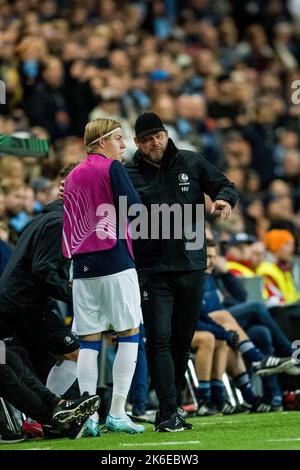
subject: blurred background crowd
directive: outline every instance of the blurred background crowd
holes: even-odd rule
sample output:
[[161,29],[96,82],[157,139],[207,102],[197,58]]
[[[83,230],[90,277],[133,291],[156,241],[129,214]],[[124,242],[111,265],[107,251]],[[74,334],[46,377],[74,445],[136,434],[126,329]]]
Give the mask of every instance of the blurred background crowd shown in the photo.
[[[170,136],[178,147],[199,152],[225,173],[240,191],[240,201],[229,222],[221,224],[209,214],[211,201],[207,201],[208,222],[212,230],[211,236],[219,243],[219,254],[227,257],[228,266],[218,259],[220,272],[248,276],[257,273],[269,281],[278,266],[285,281],[293,254],[300,255],[300,106],[296,99],[300,94],[300,0],[151,0],[145,1],[99,0],[0,0],[0,78],[6,85],[6,104],[0,105],[0,134],[49,139],[50,149],[47,158],[19,157],[0,152],[0,274],[25,225],[50,202],[56,199],[60,171],[67,165],[79,162],[86,154],[82,139],[86,122],[99,117],[109,117],[121,122],[127,145],[124,162],[130,160],[135,152],[133,128],[137,115],[148,110],[158,113],[166,126]],[[297,290],[288,283],[285,291],[278,288],[280,281],[265,285],[264,303],[270,308],[275,305],[285,307],[296,303],[297,328],[280,325],[291,340],[299,337],[300,264],[294,272]],[[264,259],[267,248],[275,265],[265,272],[257,271]]]
[[146,110],[152,110],[160,115],[177,146],[198,151],[225,172],[240,190],[241,200],[230,223],[222,228],[221,238],[228,239],[235,233],[245,232],[261,239],[271,228],[286,228],[296,236],[296,252],[300,252],[299,236],[300,214],[300,104],[294,103],[292,83],[300,78],[300,0],[188,0],[181,2],[174,0],[123,1],[115,0],[15,0],[0,0],[0,79],[5,82],[7,95],[6,104],[0,107],[0,134],[11,134],[22,137],[31,135],[51,139],[50,155],[46,159],[19,158],[2,153],[0,160],[0,239],[13,244],[28,221],[56,196],[54,189],[59,170],[68,163],[79,161],[86,155],[82,139],[85,123],[92,118],[111,116],[122,123],[127,142],[126,159],[130,159],[135,151],[132,128],[137,115]]

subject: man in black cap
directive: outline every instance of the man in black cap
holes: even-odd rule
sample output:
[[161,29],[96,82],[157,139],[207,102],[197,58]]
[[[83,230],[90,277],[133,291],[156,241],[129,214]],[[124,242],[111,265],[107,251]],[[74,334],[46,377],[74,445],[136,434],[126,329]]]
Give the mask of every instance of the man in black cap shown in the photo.
[[[178,413],[177,399],[185,375],[191,342],[197,321],[206,266],[206,251],[204,245],[192,249],[187,242],[186,232],[179,239],[175,234],[175,230],[170,229],[171,237],[164,237],[163,230],[159,229],[159,235],[136,240],[134,244],[134,251],[142,289],[142,306],[146,331],[148,356],[151,378],[159,399],[159,410],[156,417],[155,430],[172,432],[185,430],[191,427]],[[197,206],[204,208],[204,193],[208,194],[213,201],[211,213],[219,211],[222,221],[226,221],[238,199],[237,189],[231,182],[202,156],[194,152],[177,149],[168,134],[159,116],[150,112],[139,116],[135,125],[135,142],[138,148],[133,160],[126,165],[130,177],[150,215],[154,205],[166,203],[169,208],[177,203],[184,213],[188,206],[192,208],[192,218],[190,226],[194,232],[200,229],[204,241],[204,210],[202,219],[197,216]],[[148,222],[150,228],[152,220],[150,216]]]

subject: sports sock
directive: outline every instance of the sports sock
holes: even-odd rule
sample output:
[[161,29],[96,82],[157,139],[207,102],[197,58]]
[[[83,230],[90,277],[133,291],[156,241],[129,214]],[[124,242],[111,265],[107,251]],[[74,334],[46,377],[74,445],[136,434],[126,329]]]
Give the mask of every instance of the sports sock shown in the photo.
[[139,334],[136,334],[131,336],[123,336],[118,338],[118,347],[113,366],[112,375],[113,373],[113,391],[110,411],[110,415],[117,417],[123,416],[125,413],[125,404],[135,370],[137,357]]
[[77,366],[79,387],[81,395],[85,392],[87,392],[91,395],[95,395],[97,390],[98,370],[98,356],[101,345],[101,341],[80,341],[80,349]]
[[198,383],[198,386],[196,390],[196,394],[198,401],[204,401],[207,403],[211,401],[211,382],[209,381],[200,380]]
[[247,403],[252,404],[257,400],[257,396],[253,394],[252,387],[248,373],[246,373],[246,372],[239,375],[234,378],[234,383],[240,390],[244,399]]
[[225,390],[223,382],[221,380],[213,379],[211,382],[211,399],[212,403],[216,405],[216,406],[220,411],[223,407],[225,402]]
[[50,371],[47,378],[46,386],[50,391],[56,395],[60,396],[64,394],[72,385],[75,381],[77,377],[77,363],[73,361],[68,360],[64,360],[63,362],[55,364]]
[[242,342],[238,345],[238,349],[242,355],[245,360],[250,363],[254,362],[258,362],[262,360],[264,356],[262,354],[259,349],[256,348],[252,341],[248,340]]

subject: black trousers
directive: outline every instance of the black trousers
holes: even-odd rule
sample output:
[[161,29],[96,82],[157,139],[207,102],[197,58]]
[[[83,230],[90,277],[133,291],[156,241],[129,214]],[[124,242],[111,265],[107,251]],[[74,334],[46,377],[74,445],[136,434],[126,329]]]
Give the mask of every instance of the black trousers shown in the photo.
[[0,311],[1,320],[13,331],[24,346],[31,352],[34,346],[36,350],[46,351],[55,356],[68,354],[77,350],[80,347],[78,338],[72,333],[70,328],[65,325],[58,317],[55,312],[50,309],[38,310],[27,310],[24,308],[23,310],[7,313]]
[[24,363],[19,355],[8,348],[6,350],[6,364],[0,364],[0,396],[29,417],[35,419],[41,423],[51,423],[52,410],[61,399],[50,392]]
[[141,276],[141,288],[142,306],[146,336],[146,344],[149,369],[152,383],[157,393],[161,410],[167,410],[177,406],[177,392],[181,389],[189,357],[191,342],[197,322],[201,305],[202,292],[204,277],[204,271],[175,272],[167,272]]

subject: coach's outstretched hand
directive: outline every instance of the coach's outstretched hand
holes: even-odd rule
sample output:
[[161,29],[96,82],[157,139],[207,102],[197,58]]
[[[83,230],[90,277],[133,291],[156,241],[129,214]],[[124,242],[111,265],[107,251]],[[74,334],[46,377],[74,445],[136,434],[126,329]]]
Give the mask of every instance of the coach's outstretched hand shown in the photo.
[[220,218],[222,223],[223,222],[225,221],[230,217],[232,209],[230,204],[226,201],[220,199],[213,202],[211,209],[211,214],[213,214],[217,211],[221,211]]

